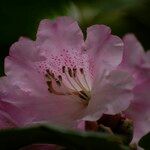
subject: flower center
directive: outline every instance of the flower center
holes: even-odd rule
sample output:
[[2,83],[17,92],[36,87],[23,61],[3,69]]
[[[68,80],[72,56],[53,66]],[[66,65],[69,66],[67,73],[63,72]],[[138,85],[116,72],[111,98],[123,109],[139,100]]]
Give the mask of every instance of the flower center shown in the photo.
[[85,73],[83,68],[79,68],[77,69],[76,67],[70,68],[71,67],[62,66],[62,74],[57,76],[55,76],[55,75],[51,70],[47,69],[45,74],[47,82],[49,92],[58,95],[62,95],[77,96],[81,99],[79,100],[85,103],[88,104],[89,101],[91,97],[90,90],[90,86],[89,88],[88,82],[86,78]]

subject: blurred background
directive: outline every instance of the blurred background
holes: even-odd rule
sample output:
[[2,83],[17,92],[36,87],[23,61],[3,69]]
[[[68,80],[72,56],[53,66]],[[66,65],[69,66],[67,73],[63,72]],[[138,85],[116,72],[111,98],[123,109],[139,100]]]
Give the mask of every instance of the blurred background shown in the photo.
[[136,35],[143,45],[145,49],[149,49],[150,47],[150,0],[77,0],[33,0],[0,0],[0,75],[3,75],[3,63],[4,59],[8,54],[9,48],[11,44],[18,40],[19,36],[26,36],[34,40],[39,22],[44,18],[48,18],[52,19],[58,16],[66,15],[71,16],[76,19],[79,23],[81,28],[85,32],[87,27],[94,24],[105,24],[111,27],[113,33],[122,37],[124,34],[132,32]]

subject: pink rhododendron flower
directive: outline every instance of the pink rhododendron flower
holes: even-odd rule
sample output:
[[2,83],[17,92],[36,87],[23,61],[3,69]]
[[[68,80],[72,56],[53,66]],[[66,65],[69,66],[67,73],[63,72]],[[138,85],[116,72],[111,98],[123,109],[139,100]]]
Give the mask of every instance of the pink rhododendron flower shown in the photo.
[[134,128],[134,133],[133,142],[138,142],[140,138],[150,131],[150,84],[150,51],[149,51],[145,53],[142,47],[134,35],[130,34],[129,34],[125,36],[123,40],[124,40],[125,48],[123,60],[121,64],[121,68],[122,66],[124,70],[128,70],[133,76],[135,80],[135,87],[133,90],[134,98],[132,101],[130,106],[125,112],[126,115],[133,120]]
[[131,92],[132,86],[132,77],[126,72],[116,69],[122,60],[123,50],[123,43],[120,38],[111,34],[110,28],[104,25],[95,25],[88,28],[87,33],[87,37],[85,41],[77,22],[67,17],[60,17],[54,21],[46,20],[41,21],[37,34],[37,37],[35,41],[25,38],[20,38],[18,42],[15,43],[11,46],[9,55],[5,60],[5,76],[0,79],[0,128],[6,127],[23,126],[35,123],[47,122],[58,125],[67,126],[73,126],[80,120],[88,120],[93,121],[99,119],[103,113],[107,113],[116,114],[126,109],[129,105],[132,96]]

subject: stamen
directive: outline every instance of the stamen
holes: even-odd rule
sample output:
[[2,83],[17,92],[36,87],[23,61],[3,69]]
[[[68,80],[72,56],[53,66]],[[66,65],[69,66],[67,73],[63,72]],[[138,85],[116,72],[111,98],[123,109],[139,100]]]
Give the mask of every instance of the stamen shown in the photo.
[[[81,94],[82,92],[82,96],[80,93],[79,96],[79,97],[85,100],[89,99],[89,98],[85,92],[84,91],[80,91]],[[83,97],[83,95],[84,95],[84,96]]]
[[44,77],[49,78],[49,75],[47,74],[44,75],[46,76]]
[[59,80],[55,80],[57,85],[60,87],[61,86],[61,82]]
[[[58,92],[54,89],[52,85],[52,81],[47,81],[47,84],[49,88],[47,89],[52,93],[58,95],[67,95],[64,93]],[[68,94],[68,93],[67,92],[67,94]]]
[[77,75],[74,79],[79,87],[85,91],[87,90],[82,84],[79,79]]
[[49,74],[44,75],[49,79],[51,79],[47,81],[47,84],[49,88],[48,89],[50,93],[53,93],[59,95],[76,95],[72,93],[74,92],[70,90],[72,89],[68,90],[70,89],[62,82],[62,76],[60,75],[59,74],[58,79],[60,80],[54,79],[56,83],[59,87],[63,85],[68,91],[68,93],[55,92],[57,91],[53,89],[55,88],[52,87],[52,84],[51,75]]
[[50,73],[49,69],[46,69],[47,74],[51,74]]
[[[78,92],[74,92],[64,93],[58,92],[55,90],[54,89],[52,86],[52,81],[47,81],[47,84],[49,88],[48,87],[49,92],[57,95],[67,95],[72,96],[72,99],[74,99],[73,95],[74,96],[78,96],[83,99],[86,100],[86,96],[85,98],[84,95],[79,94]],[[68,88],[67,87],[67,89],[68,89]],[[75,100],[76,100],[76,99],[75,98]],[[85,103],[85,102],[84,101],[84,103]],[[87,102],[86,103],[87,105]]]
[[84,74],[83,68],[80,68],[81,75],[82,74]]
[[55,76],[54,73],[50,72],[52,73],[50,74],[55,80]]
[[46,82],[48,86],[49,87],[52,81],[48,81]]
[[52,77],[51,78],[55,79],[55,77],[54,73],[50,72],[48,68],[46,71],[48,73],[44,76],[48,77]]
[[48,90],[51,94],[52,92],[52,91],[49,87]]
[[59,74],[58,78],[61,82],[62,80],[62,76],[60,75]]
[[65,71],[65,75],[67,79],[67,80],[75,91],[78,91],[69,78],[67,73]]
[[84,80],[86,84],[86,87],[87,85],[89,92],[90,90],[90,88],[88,83],[84,72],[83,73]]
[[62,67],[62,72],[65,73],[65,66]]
[[67,73],[65,72],[66,77],[70,84],[73,88],[73,89],[79,93],[79,95],[81,95],[86,98],[85,99],[87,98],[79,91],[78,90],[73,84],[69,78]]
[[70,77],[74,77],[73,76],[71,68],[68,67],[68,72],[70,76]]
[[[69,66],[67,69],[67,71],[65,66],[62,66],[62,71],[65,75],[67,80],[71,86],[71,88],[63,82],[63,79],[61,75],[58,75],[57,78],[55,76],[53,72],[48,69],[46,70],[47,74],[45,74],[46,78],[48,78],[48,79],[47,83],[49,92],[50,92],[57,95],[63,95],[78,96],[83,100],[86,102],[86,105],[90,99],[90,94],[89,92],[78,77],[77,68],[74,67],[72,70]],[[66,88],[68,92],[60,92],[55,90],[53,86],[53,82],[55,82],[58,87],[62,87],[65,91]],[[87,81],[85,75],[83,68],[80,68],[80,73],[82,74],[87,87],[88,87],[88,90],[89,89]]]
[[77,71],[77,69],[75,68],[73,68],[73,76],[76,77]]
[[[78,77],[78,75],[76,75],[75,80],[78,84],[79,85],[83,88],[81,89],[85,89],[83,90],[88,94],[86,91],[88,90],[83,86]],[[85,76],[83,69],[84,68],[80,68],[80,71],[83,76],[84,82],[85,80],[86,86],[87,86],[89,91],[90,91],[90,88],[89,87],[86,79]],[[77,71],[76,70],[76,72],[77,72]]]

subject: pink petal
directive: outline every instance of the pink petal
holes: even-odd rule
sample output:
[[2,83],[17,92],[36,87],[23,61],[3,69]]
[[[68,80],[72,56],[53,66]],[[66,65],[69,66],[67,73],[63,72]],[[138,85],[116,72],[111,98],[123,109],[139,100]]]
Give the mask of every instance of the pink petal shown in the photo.
[[150,50],[146,52],[145,61],[145,62],[150,63]]
[[[15,58],[9,56],[5,58],[5,74],[12,79],[12,83],[10,84],[18,86],[19,88],[23,88],[23,90],[32,92],[34,94],[38,96],[39,95],[38,91],[41,91],[39,92],[45,94],[47,93],[47,89],[44,78],[44,74],[43,76],[36,71],[31,65],[27,65],[23,62]],[[41,83],[40,85],[39,87],[39,83]]]
[[131,118],[134,122],[134,133],[133,142],[138,142],[140,138],[150,131],[150,115],[149,117],[150,111],[150,93],[149,95],[150,87],[150,79],[148,79],[148,80],[135,87],[133,91],[134,93],[134,98],[130,106],[125,112],[126,115]]
[[7,112],[0,111],[0,129],[8,128],[12,128],[17,127],[15,120],[12,119],[7,113]]
[[[13,83],[6,77],[2,77],[0,81],[0,110],[1,120],[0,118],[1,123],[0,123],[2,128],[2,125],[4,128],[11,127],[15,127],[22,126],[31,120],[29,116],[27,116],[23,109],[21,109],[17,106],[16,106],[14,101],[13,100],[16,93],[18,96],[18,89],[14,86],[9,84]],[[13,86],[13,88],[11,87]],[[8,94],[9,92],[9,96]]]
[[123,59],[119,67],[122,69],[126,70],[131,73],[131,74],[135,79],[136,84],[138,84],[142,83],[142,82],[150,77],[150,64],[148,60],[149,60],[149,53],[145,54],[143,49],[141,45],[134,35],[130,34],[127,34],[124,38],[124,42],[125,48],[124,52]]
[[41,74],[36,72],[33,68],[30,67],[19,62],[15,59],[10,57],[7,57],[5,63],[7,78],[7,80],[3,82],[1,79],[1,83],[5,83],[6,84],[0,84],[1,88],[0,94],[3,96],[3,100],[12,103],[12,101],[15,105],[15,106],[22,110],[26,116],[28,116],[29,119],[24,123],[25,125],[33,123],[46,122],[59,125],[72,126],[75,121],[79,118],[82,113],[84,107],[85,107],[77,98],[75,99],[71,98],[73,97],[65,96],[60,96],[49,93],[47,85]]
[[23,115],[22,110],[18,108],[14,105],[10,103],[6,102],[2,100],[0,100],[0,126],[1,130],[3,128],[9,128],[18,127],[24,124],[24,121],[27,120],[28,117]]
[[123,58],[122,65],[128,68],[129,70],[133,70],[133,71],[139,66],[142,64],[144,56],[144,52],[143,48],[139,42],[133,34],[127,34],[123,39],[125,47]]
[[81,31],[76,21],[75,21],[69,17],[59,17],[54,21],[48,20],[46,19],[41,21],[41,23],[40,23],[37,35],[37,41],[36,39],[37,44],[42,50],[43,52],[44,50],[48,51],[48,54],[51,55],[51,52],[55,53],[59,52],[64,49],[67,50],[71,51],[75,49],[80,51],[83,43],[83,36]]
[[123,44],[122,40],[118,37],[111,34],[111,32],[110,28],[104,25],[96,25],[89,27],[87,30],[87,37],[86,42],[85,40],[87,50],[92,60],[93,58],[94,64],[98,65],[95,68],[96,71],[94,72],[98,72],[99,69],[104,69],[111,70],[115,67],[121,62],[123,51]]
[[[150,50],[145,53],[144,62],[142,65],[142,69],[143,68],[150,70]],[[149,75],[150,77],[150,74]]]
[[0,111],[0,129],[11,128],[17,127],[17,126],[14,120],[12,120],[9,116],[8,117],[6,112],[5,112]]
[[121,68],[128,71],[134,77],[135,87],[133,90],[134,97],[132,101],[131,100],[131,104],[129,107],[125,112],[126,115],[134,121],[134,136],[132,141],[134,142],[138,142],[141,137],[145,134],[150,131],[150,120],[149,116],[150,112],[149,113],[150,103],[150,93],[149,95],[150,87],[150,72],[149,53],[148,51],[145,55],[143,48],[139,42],[134,35],[130,34],[127,34],[124,38],[125,49],[122,64],[121,62],[120,68]]
[[99,80],[95,80],[94,85],[92,92],[92,97],[90,102],[89,103],[86,114],[88,116],[84,118],[91,121],[94,121],[98,119],[102,116],[103,113],[110,114],[115,114],[119,113],[124,110],[129,106],[131,99],[132,101],[133,96],[131,92],[131,90],[133,87],[132,77],[126,72],[118,70],[113,70],[109,75],[105,76],[104,77],[103,79]]
[[40,60],[42,60],[45,58],[41,55],[40,51],[41,50],[37,48],[39,47],[37,47],[35,42],[29,39],[22,37],[21,37],[18,42],[14,43],[11,47],[10,50],[9,55],[19,60],[27,63],[28,62],[32,62]]

